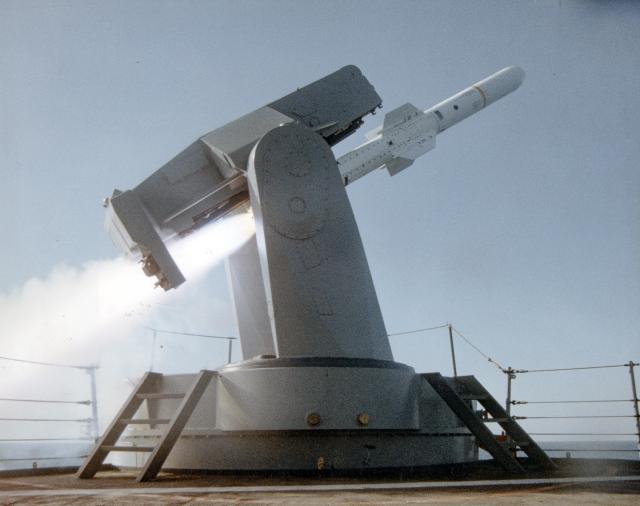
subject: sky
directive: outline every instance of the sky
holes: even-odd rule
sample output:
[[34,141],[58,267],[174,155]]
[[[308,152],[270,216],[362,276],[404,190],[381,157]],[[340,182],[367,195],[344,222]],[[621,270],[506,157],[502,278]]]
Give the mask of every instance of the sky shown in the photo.
[[[379,170],[348,187],[389,334],[450,323],[504,367],[531,369],[624,363],[640,359],[640,144],[638,138],[640,111],[640,3],[618,1],[136,1],[0,1],[0,174],[4,189],[0,227],[4,235],[0,252],[0,321],[12,323],[0,335],[0,355],[37,359],[86,359],[116,371],[119,381],[137,376],[151,364],[163,372],[188,372],[226,362],[226,342],[160,335],[152,352],[149,327],[226,336],[236,334],[223,265],[165,297],[156,294],[138,320],[122,314],[77,348],[81,334],[53,340],[46,336],[48,301],[63,301],[54,279],[81,279],[118,255],[103,229],[102,199],[115,188],[130,189],[203,134],[350,63],[357,65],[382,97],[384,108],[356,133],[333,149],[338,156],[364,141],[364,133],[382,123],[383,114],[409,101],[423,110],[508,65],[520,65],[527,74],[522,88],[439,136],[436,149],[394,178]],[[623,368],[580,372],[520,375],[514,384],[514,398],[628,398],[628,372]],[[390,337],[395,359],[421,370],[451,374],[447,329]],[[455,338],[459,373],[476,375],[502,400],[507,378],[463,341]],[[22,339],[20,324],[33,318],[43,320],[43,329],[34,343]],[[104,377],[100,387],[113,393],[112,407],[126,396]],[[17,314],[17,304],[32,310]],[[517,407],[525,415],[534,408]]]

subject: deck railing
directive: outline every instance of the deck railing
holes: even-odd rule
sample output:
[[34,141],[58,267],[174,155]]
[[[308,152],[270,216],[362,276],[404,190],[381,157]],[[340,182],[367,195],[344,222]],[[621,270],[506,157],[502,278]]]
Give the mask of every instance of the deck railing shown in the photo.
[[[636,453],[640,459],[640,412],[637,386],[635,376],[635,369],[639,364],[633,361],[622,364],[612,364],[570,367],[537,369],[519,369],[511,367],[503,367],[497,360],[481,349],[470,339],[464,335],[450,323],[446,323],[429,327],[387,334],[392,337],[447,329],[446,337],[450,348],[453,376],[458,376],[458,368],[456,363],[455,338],[459,338],[498,370],[506,375],[507,382],[505,407],[508,414],[521,423],[530,435],[537,437],[575,437],[579,436],[588,438],[601,437],[633,437],[637,442],[637,449],[621,448],[596,447],[596,445],[582,447],[552,448],[548,446],[542,449],[549,452],[564,452],[566,456],[571,456],[574,452],[579,454],[589,452],[599,454],[613,453],[630,454]],[[612,369],[628,368],[630,386],[628,398],[624,393],[618,393],[618,398],[602,399],[598,398],[580,399],[545,399],[513,400],[513,383],[515,379],[524,375],[534,375],[545,373],[558,373],[571,374],[585,372],[608,372]],[[543,432],[535,429],[535,421],[544,420],[573,420],[585,422],[597,419],[633,419],[633,425],[629,424],[629,430],[619,431],[565,431]],[[524,405],[560,405],[563,410],[561,414],[537,414],[531,415],[513,414],[513,410]],[[629,408],[627,412],[606,410],[595,411],[587,414],[574,412],[570,409],[580,404],[606,407],[614,405],[625,406]]]
[[[64,462],[71,462],[75,465],[86,456],[86,452],[99,436],[96,378],[97,365],[75,365],[35,361],[12,357],[0,356],[0,361],[17,363],[24,367],[37,368],[41,367],[62,369],[64,375],[79,370],[86,372],[88,376],[88,399],[71,399],[30,396],[4,396],[0,398],[0,446],[3,450],[0,454],[0,466],[8,469],[28,467],[48,467]],[[81,411],[88,410],[87,416],[68,416],[60,406],[82,406]],[[43,405],[49,406],[44,416],[41,410],[36,410],[36,415],[30,416],[28,406]],[[65,436],[51,437],[57,431],[51,427],[60,425],[65,423]],[[64,442],[64,452],[54,452],[54,443]],[[10,428],[19,428],[22,435],[13,437],[7,435],[11,433]],[[86,451],[75,451],[68,449],[73,443],[78,443],[76,447]],[[26,455],[24,450],[31,450],[35,448],[37,452],[32,455]],[[38,377],[37,373],[31,373],[31,377]],[[70,376],[69,381],[76,379]],[[70,432],[67,427],[73,427]]]
[[[590,446],[577,447],[553,448],[547,446],[544,451],[563,452],[568,458],[574,453],[626,454],[635,453],[640,459],[640,421],[639,402],[636,385],[635,369],[639,364],[633,361],[627,363],[559,368],[537,369],[517,369],[510,367],[503,370],[507,379],[507,394],[505,403],[507,412],[522,424],[526,425],[530,435],[538,437],[542,436],[561,437],[584,437],[589,438],[634,437],[637,441],[637,449]],[[513,382],[518,376],[542,373],[553,373],[576,374],[614,369],[627,368],[629,373],[630,385],[629,398],[620,398],[546,399],[518,400],[513,399]],[[561,420],[587,421],[598,419],[634,419],[635,431],[616,432],[598,431],[587,431],[539,432],[535,431],[535,422],[541,420]],[[517,407],[522,407],[527,405],[546,406],[554,405],[560,406],[563,411],[559,414],[514,415],[513,410]],[[594,407],[589,413],[576,414],[570,410],[577,405],[589,405]],[[612,412],[612,406],[626,406],[629,410],[625,413],[619,410]]]

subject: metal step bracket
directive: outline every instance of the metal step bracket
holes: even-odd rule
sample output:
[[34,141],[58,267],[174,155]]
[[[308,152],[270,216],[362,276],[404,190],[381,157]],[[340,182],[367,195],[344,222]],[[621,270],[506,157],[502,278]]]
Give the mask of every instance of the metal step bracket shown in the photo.
[[[159,373],[148,372],[144,375],[123,406],[104,433],[87,459],[77,472],[76,477],[82,479],[92,478],[98,471],[109,453],[113,451],[147,452],[151,453],[136,479],[139,482],[151,480],[155,478],[182,432],[199,401],[216,372],[208,370],[202,370],[197,375],[195,380],[187,392],[180,394],[168,394],[155,391],[162,377]],[[161,437],[156,446],[148,447],[116,445],[125,429],[129,424],[166,424]],[[172,398],[183,399],[171,419],[164,419],[134,418],[135,414],[145,400]]]
[[[421,375],[440,396],[461,421],[465,424],[474,435],[479,445],[489,452],[498,463],[506,470],[515,474],[523,473],[524,469],[513,454],[498,441],[486,424],[490,422],[498,423],[535,465],[548,469],[556,469],[555,465],[547,455],[527,433],[505,410],[481,384],[474,376],[459,376],[452,380],[453,385],[439,373],[430,373]],[[480,417],[469,405],[469,400],[475,400],[481,404],[489,417]]]

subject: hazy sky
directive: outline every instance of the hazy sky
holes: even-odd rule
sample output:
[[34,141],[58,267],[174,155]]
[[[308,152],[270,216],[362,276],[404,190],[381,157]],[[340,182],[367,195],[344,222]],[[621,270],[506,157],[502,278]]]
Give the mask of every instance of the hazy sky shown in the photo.
[[[619,363],[640,359],[640,136],[640,3],[610,1],[120,1],[0,1],[0,171],[2,186],[0,294],[16,294],[31,277],[47,278],[56,265],[76,266],[118,254],[103,231],[102,199],[116,187],[126,189],[137,184],[200,135],[347,64],[357,64],[383,98],[384,109],[335,150],[338,155],[363,141],[364,133],[382,122],[383,113],[409,101],[423,110],[507,65],[520,65],[528,74],[521,89],[438,137],[437,148],[395,178],[380,170],[353,184],[348,191],[359,225],[389,333],[450,322],[505,366],[532,368]],[[161,321],[176,330],[222,334],[235,333],[223,269],[219,267],[195,295],[203,312],[197,319],[171,316],[186,304],[177,292]],[[628,396],[628,375],[623,368],[591,375],[522,377],[514,387],[518,394],[541,398],[555,393],[576,398],[601,390],[605,397]],[[391,338],[396,359],[420,370],[451,372],[446,331]],[[458,342],[459,371],[478,375],[500,398],[506,379],[464,343]],[[195,354],[214,353],[213,364],[225,361],[225,349],[192,340],[171,345]],[[1,336],[0,351],[7,353],[19,335]],[[206,300],[219,309],[208,313]]]

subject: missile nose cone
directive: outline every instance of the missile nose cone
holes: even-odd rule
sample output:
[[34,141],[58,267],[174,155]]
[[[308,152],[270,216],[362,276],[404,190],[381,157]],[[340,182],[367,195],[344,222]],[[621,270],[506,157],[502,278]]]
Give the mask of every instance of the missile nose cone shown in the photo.
[[523,82],[525,74],[521,68],[516,66],[511,66],[503,69],[475,84],[473,87],[480,90],[485,100],[484,107],[492,103],[517,89]]
[[514,86],[514,90],[518,88],[523,82],[526,76],[525,72],[521,67],[517,66],[511,66],[504,69],[506,71],[511,75],[513,80]]

